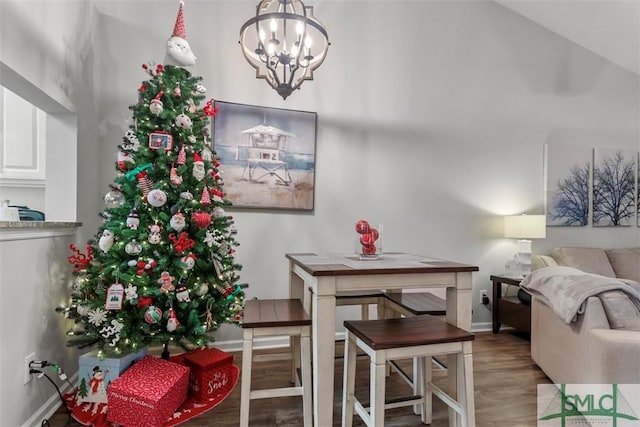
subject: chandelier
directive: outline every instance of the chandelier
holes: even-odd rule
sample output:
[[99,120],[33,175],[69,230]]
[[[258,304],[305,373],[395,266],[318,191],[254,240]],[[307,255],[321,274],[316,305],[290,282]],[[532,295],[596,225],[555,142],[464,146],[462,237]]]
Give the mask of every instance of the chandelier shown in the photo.
[[240,31],[240,43],[245,58],[256,70],[256,78],[262,78],[285,99],[305,81],[313,79],[313,71],[319,67],[324,60],[330,43],[325,28],[313,17],[313,7],[307,6],[300,0],[261,0],[256,9],[256,15],[243,24]]

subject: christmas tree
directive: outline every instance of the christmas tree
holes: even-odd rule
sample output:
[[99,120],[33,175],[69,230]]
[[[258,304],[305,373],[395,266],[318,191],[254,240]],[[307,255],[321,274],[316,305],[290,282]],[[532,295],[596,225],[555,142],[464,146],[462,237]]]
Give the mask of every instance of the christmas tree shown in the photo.
[[88,242],[85,253],[73,246],[69,262],[75,266],[70,305],[60,309],[76,321],[68,343],[73,346],[97,345],[116,354],[151,345],[174,343],[187,349],[206,345],[212,332],[222,323],[239,321],[244,296],[238,283],[240,266],[234,260],[236,230],[232,218],[224,210],[231,203],[224,199],[223,186],[215,154],[210,148],[209,119],[216,114],[212,99],[200,107],[206,92],[200,77],[194,77],[183,66],[195,65],[195,58],[186,39],[183,2],[181,0],[173,34],[167,42],[167,54],[164,65],[146,64],[142,67],[150,77],[139,86],[137,103],[129,107],[133,116],[132,124],[123,139],[115,164],[117,175],[111,189],[105,197],[104,221],[93,239]]

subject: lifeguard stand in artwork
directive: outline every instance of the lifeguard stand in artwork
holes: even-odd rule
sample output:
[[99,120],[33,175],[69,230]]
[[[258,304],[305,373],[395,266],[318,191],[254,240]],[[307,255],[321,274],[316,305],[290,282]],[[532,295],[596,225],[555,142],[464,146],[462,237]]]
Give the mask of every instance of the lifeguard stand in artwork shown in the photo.
[[283,185],[289,185],[292,181],[288,166],[284,155],[287,151],[287,143],[289,138],[295,137],[295,135],[274,127],[266,125],[259,125],[240,132],[248,136],[248,145],[236,145],[236,159],[242,161],[246,160],[246,165],[242,173],[242,178],[254,182],[260,181],[267,176],[278,178]]

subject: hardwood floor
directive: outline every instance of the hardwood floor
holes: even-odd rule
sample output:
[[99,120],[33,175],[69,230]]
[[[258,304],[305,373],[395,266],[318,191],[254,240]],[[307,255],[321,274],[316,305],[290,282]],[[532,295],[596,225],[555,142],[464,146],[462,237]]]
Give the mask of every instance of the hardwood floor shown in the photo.
[[[473,344],[476,418],[477,427],[536,427],[536,408],[537,384],[551,382],[530,358],[530,344],[527,337],[514,332],[504,331],[498,334],[487,332],[477,333]],[[285,397],[272,399],[255,400],[251,402],[250,423],[251,427],[302,426],[301,397]],[[186,427],[237,427],[239,418],[240,383],[225,401],[211,411],[180,425]],[[284,386],[288,385],[286,361],[255,364],[252,381],[254,388]],[[423,426],[418,416],[414,416],[410,407],[387,410],[386,427],[404,427]],[[334,408],[334,426],[340,426],[342,390],[342,344],[337,343],[336,354],[340,356],[336,360]],[[359,397],[368,395],[368,357],[358,357],[356,391]],[[446,405],[434,398],[434,409],[432,427],[443,427],[448,426]],[[393,373],[387,384],[387,396],[400,396],[408,394],[409,388]],[[49,420],[52,427],[64,426],[67,419],[65,411],[61,409]],[[234,353],[234,363],[241,366],[241,353]],[[354,426],[363,426],[361,420],[355,415]],[[446,381],[445,377],[436,373],[437,381]],[[71,426],[81,425],[72,421]]]

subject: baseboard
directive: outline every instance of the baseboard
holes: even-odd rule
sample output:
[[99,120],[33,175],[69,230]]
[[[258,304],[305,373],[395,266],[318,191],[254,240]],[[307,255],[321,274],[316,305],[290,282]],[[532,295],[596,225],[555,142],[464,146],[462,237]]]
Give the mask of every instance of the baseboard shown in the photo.
[[[53,393],[51,397],[26,421],[23,423],[21,427],[38,427],[42,425],[42,421],[53,416],[63,404],[60,399],[60,395],[52,389]],[[70,392],[72,388],[70,384],[65,381],[60,387],[60,391],[63,395]],[[71,384],[76,384],[78,377],[78,373],[68,378]],[[51,385],[44,377],[42,380],[44,386],[50,387]]]
[[477,333],[478,332],[485,332],[492,331],[493,325],[492,327],[492,322],[480,322],[478,323],[473,323],[472,325],[471,332]]

